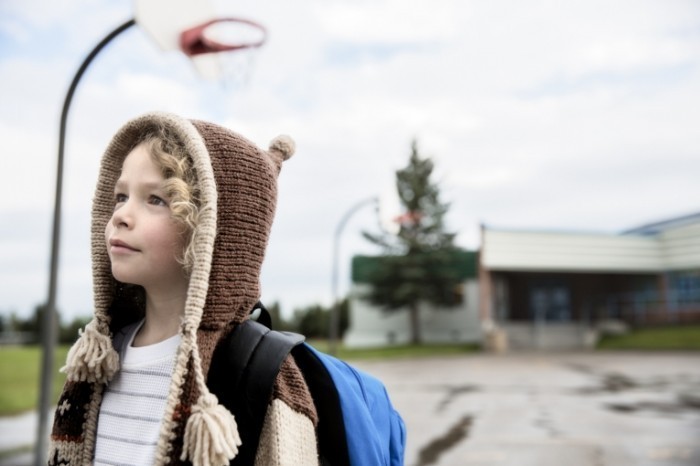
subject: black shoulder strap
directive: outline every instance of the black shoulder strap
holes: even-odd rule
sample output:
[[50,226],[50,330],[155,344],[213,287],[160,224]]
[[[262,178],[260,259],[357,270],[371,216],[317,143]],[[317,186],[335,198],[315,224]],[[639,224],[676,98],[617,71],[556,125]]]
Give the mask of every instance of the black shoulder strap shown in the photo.
[[274,382],[283,362],[293,348],[304,341],[304,337],[298,334],[272,331],[267,327],[255,321],[247,320],[235,328],[214,353],[207,383],[211,391],[216,394],[222,404],[234,414],[242,441],[242,445],[232,465],[244,465],[253,464],[267,408],[271,398]]
[[260,300],[254,306],[251,312],[251,316],[259,323],[260,323],[269,329],[272,329],[272,319],[270,313]]
[[300,346],[293,349],[293,354],[296,364],[301,370],[308,387],[312,394],[319,419],[317,429],[319,453],[321,465],[344,466],[350,466],[350,460],[346,436],[345,426],[339,393],[328,370],[318,357],[306,346]]

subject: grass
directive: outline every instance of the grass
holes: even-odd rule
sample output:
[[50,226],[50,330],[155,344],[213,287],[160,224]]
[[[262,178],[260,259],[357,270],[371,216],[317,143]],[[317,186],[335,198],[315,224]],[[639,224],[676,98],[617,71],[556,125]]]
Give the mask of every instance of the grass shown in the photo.
[[[437,345],[433,344],[427,344],[425,345],[402,345],[386,347],[352,349],[341,346],[338,349],[337,357],[341,359],[350,360],[393,359],[404,359],[435,356],[455,355],[473,353],[479,351],[480,347],[474,344],[441,344]],[[309,343],[320,351],[329,352],[329,346],[327,340],[310,340]]]
[[34,449],[33,445],[23,445],[25,446],[16,447],[5,450],[0,451],[0,463],[5,464],[10,464],[6,462],[11,458],[12,458],[21,454],[32,452]]
[[[36,408],[38,403],[41,361],[41,349],[37,346],[12,346],[10,347],[0,347],[0,416],[12,415]],[[59,346],[55,353],[55,362],[54,366],[55,374],[53,386],[53,403],[57,401],[66,376],[57,370],[64,365],[68,348],[67,346]]]
[[647,350],[700,350],[700,325],[684,325],[686,326],[663,327],[636,329],[625,335],[605,337],[598,343],[598,349],[624,349]]

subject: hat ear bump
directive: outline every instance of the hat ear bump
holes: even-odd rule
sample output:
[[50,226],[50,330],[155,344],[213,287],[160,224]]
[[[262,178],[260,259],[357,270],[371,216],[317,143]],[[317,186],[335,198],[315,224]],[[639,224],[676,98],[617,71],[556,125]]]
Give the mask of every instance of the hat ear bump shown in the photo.
[[286,135],[279,135],[273,139],[270,143],[269,147],[269,151],[277,153],[282,157],[282,160],[288,160],[295,153],[296,145],[294,140],[290,136]]

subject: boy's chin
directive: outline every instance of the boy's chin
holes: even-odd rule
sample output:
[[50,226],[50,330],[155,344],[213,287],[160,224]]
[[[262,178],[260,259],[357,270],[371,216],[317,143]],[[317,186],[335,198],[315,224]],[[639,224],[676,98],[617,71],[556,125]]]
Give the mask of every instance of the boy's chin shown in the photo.
[[121,283],[125,285],[131,285],[140,286],[139,280],[131,274],[129,274],[114,268],[112,268],[112,275],[114,279]]

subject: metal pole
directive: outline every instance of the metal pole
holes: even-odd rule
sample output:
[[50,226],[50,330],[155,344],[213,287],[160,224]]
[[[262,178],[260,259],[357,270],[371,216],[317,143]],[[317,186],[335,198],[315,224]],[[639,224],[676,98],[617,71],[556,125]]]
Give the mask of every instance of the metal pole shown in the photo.
[[56,318],[56,294],[58,265],[60,241],[60,230],[62,191],[63,165],[66,127],[68,114],[72,98],[82,76],[90,64],[100,51],[113,39],[118,35],[135,24],[135,19],[130,19],[107,35],[90,53],[84,60],[73,79],[65,98],[62,110],[60,123],[56,178],[56,185],[51,248],[49,284],[47,301],[42,318],[42,367],[38,414],[38,425],[35,452],[35,466],[45,465],[47,461],[48,431],[47,433],[49,411],[52,403],[53,370],[54,351],[57,339]]
[[379,200],[375,197],[364,200],[356,204],[347,211],[338,224],[335,231],[333,249],[332,291],[333,301],[331,309],[329,336],[329,353],[334,356],[337,351],[337,343],[339,332],[340,308],[340,300],[338,294],[338,281],[339,275],[338,271],[339,253],[339,242],[343,231],[347,223],[356,212],[366,205],[371,204],[376,204]]

